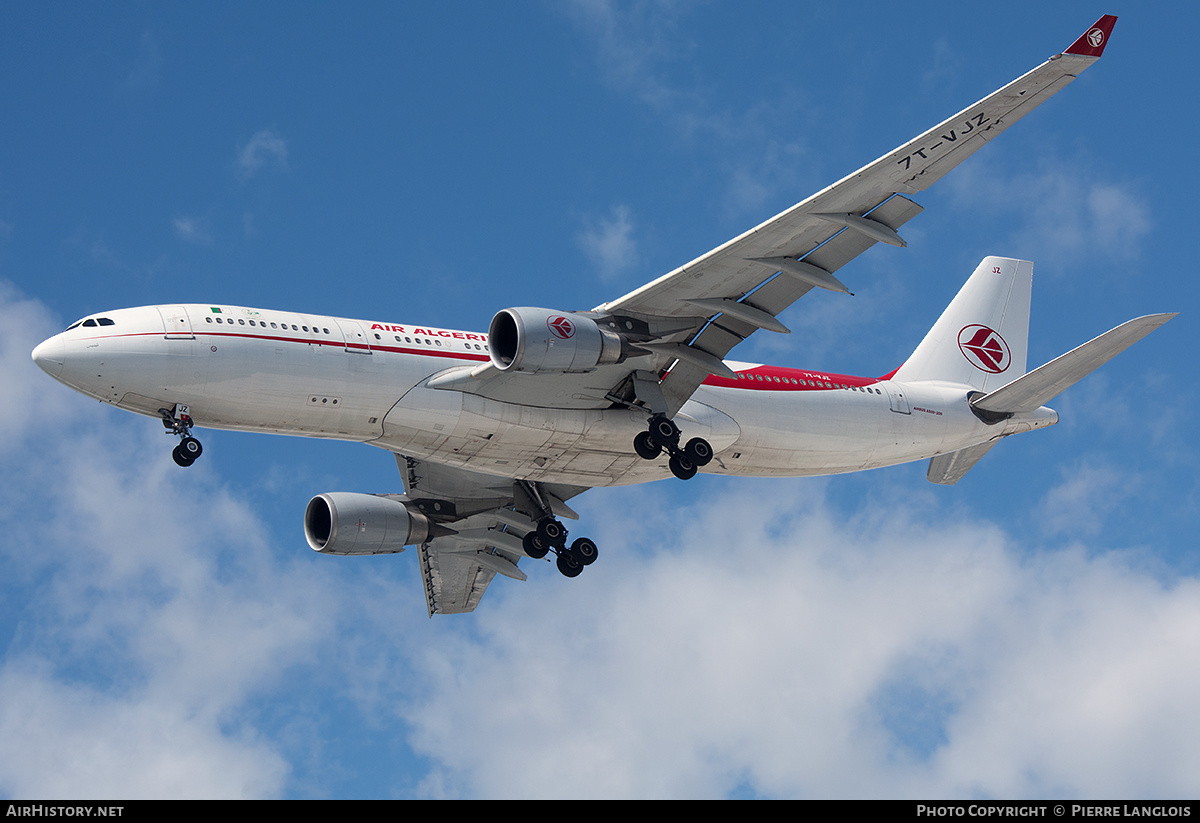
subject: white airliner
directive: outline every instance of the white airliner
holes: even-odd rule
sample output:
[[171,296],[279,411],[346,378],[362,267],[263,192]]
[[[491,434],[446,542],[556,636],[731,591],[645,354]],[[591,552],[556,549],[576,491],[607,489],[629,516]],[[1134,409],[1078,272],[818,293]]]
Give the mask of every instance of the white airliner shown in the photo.
[[724,360],[734,346],[756,331],[789,332],[776,316],[813,288],[849,292],[833,273],[877,242],[904,246],[897,230],[923,209],[908,197],[922,191],[1099,59],[1117,18],[1105,15],[1069,48],[1013,82],[853,174],[699,258],[614,301],[584,312],[515,307],[497,312],[487,334],[224,305],[169,305],[115,310],[87,317],[39,345],[31,356],[44,371],[77,391],[124,409],[157,418],[180,439],[173,458],[186,467],[202,453],[192,426],[361,441],[395,453],[405,494],[328,493],[312,498],[303,519],[310,547],[335,555],[396,553],[417,545],[429,614],[471,612],[496,574],[524,580],[518,560],[555,554],[562,574],[572,577],[597,558],[597,545],[585,537],[570,542],[559,518],[578,519],[566,501],[591,487],[631,484],[704,472],[745,476],[806,476],[857,471],[929,458],[929,480],[952,485],[1002,438],[1057,423],[1057,414],[1043,404],[1175,315],[1161,314],[1134,319],[1031,372],[1025,372],[1032,263],[1014,259],[986,257],[904,366],[879,379]]

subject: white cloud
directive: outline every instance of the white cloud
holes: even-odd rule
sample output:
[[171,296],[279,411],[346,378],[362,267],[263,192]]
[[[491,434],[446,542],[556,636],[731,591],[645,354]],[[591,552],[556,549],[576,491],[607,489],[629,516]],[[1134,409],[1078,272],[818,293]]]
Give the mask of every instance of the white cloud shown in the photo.
[[164,62],[157,38],[151,32],[143,32],[140,38],[138,50],[131,67],[118,88],[123,93],[133,93],[155,88],[160,84]]
[[[611,523],[599,545],[606,555],[570,586],[531,577],[540,590],[509,595],[468,634],[439,647],[423,687],[405,711],[423,750],[442,764],[437,778],[466,794],[488,796],[699,797],[743,791],[769,796],[1021,797],[1026,796],[1188,796],[1200,789],[1200,712],[1189,692],[1200,676],[1200,586],[1192,578],[1166,588],[1107,554],[1091,559],[1074,552],[1023,553],[995,525],[956,519],[919,502],[840,515],[820,500],[797,500],[816,484],[782,482],[722,495],[719,501],[671,509],[660,489],[630,490],[603,505]],[[570,763],[571,769],[495,770],[495,762]]]
[[208,226],[208,222],[205,218],[189,217],[176,217],[173,221],[174,234],[180,239],[196,245],[208,246],[212,244],[212,238]]
[[238,172],[245,178],[252,177],[265,168],[270,167],[280,170],[287,170],[288,148],[286,141],[273,130],[265,129],[255,133],[247,143],[239,149],[237,159]]
[[712,65],[702,58],[704,53],[690,38],[684,21],[696,6],[672,2],[619,3],[608,0],[576,0],[561,7],[594,50],[603,81],[649,108],[660,122],[685,141],[696,141],[690,149],[704,151],[704,159],[696,161],[716,170],[725,180],[722,202],[727,218],[742,226],[747,219],[762,220],[764,207],[782,208],[796,201],[797,187],[827,182],[811,178],[813,164],[789,114],[805,110],[803,95],[795,84],[761,89],[755,97],[721,97],[722,78],[710,76]]
[[636,244],[633,238],[633,225],[629,207],[617,204],[612,210],[610,216],[587,221],[584,228],[578,236],[578,242],[604,280],[614,280],[629,270],[637,260]]
[[677,27],[680,7],[670,3],[649,3],[625,4],[601,0],[575,0],[564,7],[571,20],[595,43],[601,69],[610,83],[619,88],[631,91],[646,103],[659,110],[674,110],[681,114],[691,109],[697,100],[667,78],[666,65],[688,50],[687,44],[680,39]]
[[199,465],[185,474],[175,470],[159,427],[131,425],[53,382],[32,363],[28,351],[55,330],[44,309],[6,286],[0,292],[2,372],[9,399],[0,416],[5,435],[0,453],[9,468],[0,479],[0,519],[5,537],[0,553],[6,560],[5,600],[23,609],[0,666],[0,793],[15,797],[261,797],[282,794],[290,766],[275,743],[260,738],[249,707],[251,698],[310,657],[331,631],[326,615],[335,613],[333,588],[300,565],[276,562],[254,513]]
[[[571,529],[598,539],[601,560],[574,581],[559,577],[551,564],[523,563],[529,582],[495,581],[477,614],[457,618],[397,620],[397,602],[421,607],[416,575],[393,581],[379,572],[413,562],[406,554],[349,584],[337,575],[362,563],[314,565],[274,556],[265,524],[215,476],[212,455],[185,472],[174,466],[159,428],[75,397],[36,370],[27,351],[58,327],[43,308],[6,287],[0,293],[0,371],[10,400],[1,410],[0,507],[10,622],[0,673],[0,793],[19,796],[274,796],[293,792],[298,771],[317,794],[357,764],[324,758],[333,740],[360,732],[340,725],[347,714],[364,713],[367,732],[410,744],[425,759],[397,764],[399,789],[372,783],[373,789],[443,796],[700,797],[704,796],[1135,797],[1189,796],[1200,790],[1200,705],[1200,583],[1194,577],[1146,572],[1095,534],[1085,548],[1019,547],[1003,526],[949,511],[931,492],[835,504],[825,493],[844,481],[697,481],[595,491],[577,502],[585,520]],[[1078,495],[1063,486],[1066,503],[1085,513],[1113,489],[1102,477]],[[284,733],[263,720],[260,705],[286,706]],[[298,693],[311,705],[290,707]]]
[[1119,472],[1109,465],[1074,464],[1063,471],[1062,482],[1047,491],[1042,501],[1040,521],[1049,532],[1093,536],[1102,531],[1108,517],[1117,516],[1139,483],[1139,477]]
[[1152,228],[1149,205],[1132,184],[1101,179],[1096,173],[1069,162],[1044,162],[1037,172],[1014,175],[1002,171],[995,160],[982,160],[956,171],[945,183],[953,197],[976,212],[993,216],[1001,211],[1017,215],[1017,227],[1009,241],[1011,246],[1028,259],[1050,262],[1096,258],[1132,259],[1137,255],[1142,240]]
[[252,733],[228,732],[210,718],[192,716],[168,695],[119,694],[65,681],[45,666],[8,661],[0,672],[0,689],[6,697],[0,705],[0,728],[8,745],[0,744],[0,785],[8,796],[58,798],[167,798],[255,798],[277,795],[288,773],[288,764],[267,742],[256,740]]

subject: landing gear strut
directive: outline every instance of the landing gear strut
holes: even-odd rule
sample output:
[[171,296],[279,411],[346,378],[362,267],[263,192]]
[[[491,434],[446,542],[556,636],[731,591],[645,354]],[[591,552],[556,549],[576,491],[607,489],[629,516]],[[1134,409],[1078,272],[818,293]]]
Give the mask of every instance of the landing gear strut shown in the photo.
[[566,577],[577,577],[585,567],[594,563],[598,556],[598,546],[588,538],[578,538],[567,546],[568,531],[551,512],[539,484],[522,481],[517,485],[526,493],[531,508],[537,508],[539,515],[535,528],[524,536],[522,543],[525,554],[534,559],[544,558],[551,551],[555,552],[557,569]]
[[656,415],[650,419],[648,430],[640,433],[634,439],[634,449],[639,456],[647,460],[655,460],[664,450],[670,455],[669,466],[671,471],[676,477],[686,480],[694,476],[699,468],[709,463],[713,457],[712,447],[705,439],[697,437],[690,439],[681,449],[679,443],[682,433],[673,421],[662,415]]
[[189,433],[194,424],[186,405],[177,405],[171,409],[163,408],[159,410],[166,433],[181,437],[180,443],[173,449],[172,454],[174,460],[179,466],[186,467],[191,465],[201,454],[203,450],[201,443]]

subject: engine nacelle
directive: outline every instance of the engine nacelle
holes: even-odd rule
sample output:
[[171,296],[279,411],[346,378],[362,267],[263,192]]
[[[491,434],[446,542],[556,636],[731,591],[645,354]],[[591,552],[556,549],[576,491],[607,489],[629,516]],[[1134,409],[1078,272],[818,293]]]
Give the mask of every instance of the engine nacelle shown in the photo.
[[322,553],[337,555],[366,555],[402,552],[405,546],[425,542],[430,536],[430,522],[423,514],[406,506],[403,502],[368,494],[352,493],[325,493],[312,498],[307,506],[304,517],[304,532],[310,548]]
[[592,319],[580,314],[529,307],[504,309],[495,315],[489,327],[488,344],[492,364],[500,370],[532,373],[551,372],[587,372],[598,366],[621,362],[624,358],[622,338],[616,333],[600,327]]

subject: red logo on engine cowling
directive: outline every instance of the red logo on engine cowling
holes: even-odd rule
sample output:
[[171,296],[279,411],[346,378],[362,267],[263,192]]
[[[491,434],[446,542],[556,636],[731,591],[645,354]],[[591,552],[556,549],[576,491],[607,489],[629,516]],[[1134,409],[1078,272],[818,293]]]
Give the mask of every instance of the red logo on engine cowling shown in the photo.
[[1000,334],[989,327],[981,325],[970,325],[963,328],[958,335],[958,344],[964,356],[972,365],[988,373],[997,374],[1004,371],[1009,367],[1011,360],[1010,349]]
[[569,339],[575,334],[575,326],[569,319],[564,316],[559,315],[548,318],[547,323],[548,327],[553,334],[562,339]]

